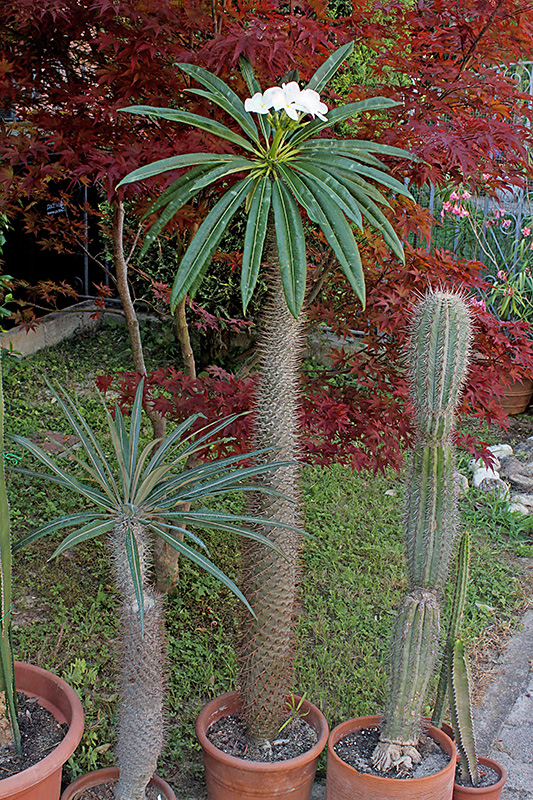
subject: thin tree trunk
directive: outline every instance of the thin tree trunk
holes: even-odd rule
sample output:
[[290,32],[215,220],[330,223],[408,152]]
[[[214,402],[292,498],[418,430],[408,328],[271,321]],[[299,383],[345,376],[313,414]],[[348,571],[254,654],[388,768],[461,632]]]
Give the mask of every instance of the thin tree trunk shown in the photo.
[[[121,201],[115,199],[113,205],[113,251],[115,272],[117,284],[117,288],[123,308],[131,346],[133,362],[136,372],[144,376],[147,374],[138,321],[131,296],[128,280],[128,267],[124,254],[123,243],[124,207]],[[154,438],[164,438],[166,425],[163,417],[152,409],[148,408],[147,413],[152,425]]]
[[[275,737],[286,714],[285,699],[293,684],[293,627],[295,622],[301,533],[265,526],[258,529],[280,546],[285,558],[269,548],[245,539],[243,554],[243,591],[256,615],[256,619],[245,613],[241,642],[240,686],[249,734],[258,739],[270,739]],[[261,364],[261,376],[258,389],[254,442],[255,447],[273,446],[278,450],[268,455],[268,459],[295,460],[298,456],[298,411],[299,385],[298,368],[302,343],[303,317],[295,319],[288,310],[283,291],[273,230],[270,229],[266,252],[269,262],[270,295],[264,309],[262,332],[258,342]],[[254,494],[249,511],[253,513],[296,526],[300,525],[298,478],[299,466],[295,463],[273,471],[262,483],[283,493],[290,499],[272,497],[260,492]]]
[[192,378],[196,378],[196,370],[195,361],[190,339],[188,325],[186,319],[186,311],[185,309],[186,297],[177,306],[175,312],[175,325],[184,365],[184,370],[187,375]]

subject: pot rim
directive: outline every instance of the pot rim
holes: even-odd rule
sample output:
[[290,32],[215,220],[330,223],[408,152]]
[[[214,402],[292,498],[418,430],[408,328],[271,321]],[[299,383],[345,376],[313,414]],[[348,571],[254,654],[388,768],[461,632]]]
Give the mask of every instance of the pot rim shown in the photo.
[[507,779],[507,774],[505,769],[499,762],[487,757],[478,756],[477,760],[478,764],[490,767],[500,775],[500,779],[495,783],[485,787],[474,787],[464,786],[457,784],[455,785],[460,786],[461,790],[466,791],[473,796],[479,796],[485,794],[490,790],[491,791],[497,790],[503,787]]
[[[340,763],[357,774],[362,775],[373,780],[386,782],[387,786],[394,787],[395,782],[405,785],[406,780],[391,777],[379,776],[369,773],[360,773],[353,767],[342,760],[336,753],[333,748],[338,741],[356,728],[357,730],[370,727],[379,727],[383,721],[383,714],[353,718],[337,725],[331,732],[328,742],[328,757]],[[448,771],[455,771],[456,763],[456,745],[444,732],[422,719],[422,729],[430,735],[432,739],[442,746],[447,753],[450,759],[446,767],[431,775],[410,779],[419,782],[423,785],[432,781],[435,775]]]
[[[16,774],[0,780],[1,792],[18,792],[25,788],[45,779],[63,766],[79,744],[84,728],[84,714],[80,699],[72,687],[52,672],[24,662],[15,661],[15,676],[17,684],[17,674],[24,673],[39,679],[44,679],[57,688],[70,707],[71,719],[66,721],[69,727],[63,739],[48,755],[32,766]],[[55,696],[48,698],[43,693],[42,697],[46,702],[43,707],[52,706],[57,709]],[[26,690],[17,689],[31,696]],[[42,696],[35,694],[40,700]]]
[[[219,696],[208,702],[201,710],[197,718],[195,728],[197,737],[203,749],[211,756],[218,759],[222,757],[225,763],[234,767],[254,772],[278,772],[296,769],[318,757],[325,748],[329,733],[329,729],[326,719],[320,710],[309,701],[304,699],[302,704],[303,710],[313,710],[319,721],[318,737],[317,743],[306,752],[293,758],[275,762],[264,762],[250,761],[228,754],[214,746],[206,736],[207,722],[214,711],[219,709],[223,711],[231,705],[232,701],[238,700],[237,705],[239,706],[240,693],[236,690]],[[299,702],[301,698],[297,695],[289,695]],[[223,712],[218,718],[226,716]],[[228,711],[228,715],[235,712]]]
[[[77,792],[85,789],[89,789],[104,783],[117,780],[119,775],[119,771],[118,767],[108,767],[91,771],[77,778],[65,788],[61,796],[61,800],[67,797],[73,800]],[[165,793],[166,800],[176,800],[174,792],[172,788],[166,781],[155,773],[150,780],[149,784],[152,783],[157,788]]]

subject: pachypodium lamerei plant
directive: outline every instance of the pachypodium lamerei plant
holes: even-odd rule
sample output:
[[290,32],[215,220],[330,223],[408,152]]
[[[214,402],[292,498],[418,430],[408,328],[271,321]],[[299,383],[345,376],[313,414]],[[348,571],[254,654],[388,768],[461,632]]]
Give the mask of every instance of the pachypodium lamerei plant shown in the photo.
[[464,531],[458,548],[456,577],[448,627],[432,722],[437,728],[442,725],[446,697],[448,697],[456,744],[461,758],[461,769],[463,776],[468,776],[474,786],[479,782],[479,776],[470,698],[468,661],[460,635],[469,578],[470,538],[468,532]]
[[248,606],[242,592],[207,556],[205,545],[187,526],[231,531],[274,547],[262,534],[251,527],[256,518],[199,508],[198,503],[229,492],[258,491],[253,480],[269,469],[286,466],[285,462],[242,467],[242,455],[207,462],[193,469],[182,469],[188,457],[201,451],[213,435],[223,430],[236,416],[227,418],[194,435],[188,432],[199,415],[189,418],[164,439],[148,442],[141,452],[140,445],[143,381],[137,389],[128,430],[120,408],[116,405],[114,420],[103,402],[114,459],[106,458],[105,447],[65,391],[50,388],[82,447],[70,454],[74,469],[66,469],[30,440],[17,436],[10,437],[41,462],[50,472],[42,473],[20,468],[16,470],[36,480],[52,481],[81,496],[89,503],[86,510],[66,515],[47,523],[14,544],[16,550],[49,534],[67,527],[74,527],[55,551],[54,556],[78,544],[102,534],[108,535],[114,579],[122,597],[121,619],[122,649],[118,733],[116,751],[120,777],[115,793],[116,800],[145,800],[145,789],[154,772],[163,741],[164,661],[163,614],[161,597],[150,584],[151,535],[159,536],[183,555],[224,583]]
[[408,353],[412,400],[414,405],[418,432],[407,483],[405,530],[409,583],[409,590],[398,613],[394,632],[391,683],[380,740],[373,754],[374,766],[381,771],[395,770],[406,774],[420,759],[416,746],[420,737],[422,707],[438,655],[440,628],[440,599],[453,551],[457,525],[454,483],[454,449],[452,441],[456,410],[466,378],[471,344],[471,311],[468,303],[459,293],[436,291],[427,294],[414,311],[410,348]]
[[[171,120],[213,133],[240,149],[242,154],[191,153],[161,160],[135,170],[121,181],[121,186],[166,172],[189,167],[154,203],[146,214],[161,213],[146,235],[144,251],[175,213],[203,189],[238,174],[245,174],[226,189],[200,225],[180,263],[171,292],[172,306],[197,289],[217,246],[238,209],[244,204],[246,218],[241,279],[242,303],[246,310],[263,264],[271,294],[264,308],[259,346],[261,376],[256,397],[255,447],[279,447],[280,457],[295,460],[298,455],[298,370],[303,330],[302,308],[306,291],[307,261],[302,209],[325,236],[356,295],[365,303],[365,287],[360,255],[352,224],[362,229],[363,221],[379,231],[397,257],[403,259],[403,246],[379,204],[390,205],[376,184],[396,193],[409,196],[404,184],[390,176],[376,154],[409,158],[405,151],[379,143],[352,139],[328,139],[318,136],[327,128],[365,112],[383,110],[397,104],[379,96],[328,110],[319,93],[354,49],[352,42],[333,52],[302,89],[295,79],[262,92],[249,62],[241,58],[241,69],[252,96],[243,101],[224,81],[204,69],[186,63],[178,66],[205,89],[191,89],[220,107],[242,129],[239,133],[215,120],[181,110],[132,105],[123,111]],[[293,684],[293,636],[299,568],[300,535],[291,528],[300,524],[298,505],[298,466],[294,465],[273,472],[262,482],[281,492],[285,497],[258,496],[252,505],[255,512],[293,527],[264,530],[290,559],[276,557],[259,543],[245,544],[243,552],[243,588],[256,615],[244,620],[241,641],[240,687],[248,733],[257,739],[272,739],[283,724],[285,699]]]
[[4,411],[2,373],[2,350],[0,347],[0,616],[0,747],[15,742],[19,754],[21,747],[17,713],[17,699],[14,676],[14,664],[11,631],[12,589],[12,562],[10,516],[8,499],[5,480],[4,454]]

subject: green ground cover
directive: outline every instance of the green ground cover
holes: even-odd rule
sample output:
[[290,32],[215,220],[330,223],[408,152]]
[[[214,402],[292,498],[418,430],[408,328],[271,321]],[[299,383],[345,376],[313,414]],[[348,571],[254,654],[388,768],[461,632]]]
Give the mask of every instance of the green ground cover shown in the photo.
[[[306,527],[313,537],[305,543],[301,597],[301,620],[298,628],[297,689],[322,708],[331,726],[349,717],[379,710],[384,693],[392,622],[405,586],[401,531],[401,479],[391,472],[383,476],[357,475],[343,466],[303,468],[302,485]],[[111,583],[105,540],[94,540],[49,562],[61,533],[18,554],[15,560],[15,655],[63,675],[80,693],[88,720],[81,746],[66,768],[67,779],[92,768],[112,764],[113,725],[116,696],[116,593]],[[172,783],[180,800],[202,795],[199,749],[194,739],[194,719],[203,702],[233,687],[236,679],[234,637],[239,602],[209,576],[198,572],[190,563],[182,563],[179,594],[167,600],[168,674],[168,733],[160,771]],[[463,519],[473,537],[472,577],[467,614],[467,642],[474,656],[475,673],[482,684],[481,665],[486,668],[486,651],[514,627],[532,592],[524,570],[532,556],[530,523],[511,516],[502,503],[491,503],[472,492],[462,501]],[[94,374],[132,369],[124,330],[103,328],[97,333],[81,337],[20,361],[5,358],[6,432],[28,436],[46,431],[70,433],[47,388],[44,377],[58,381],[75,395],[95,428],[103,422],[100,403],[93,385]],[[73,496],[54,485],[30,485],[24,475],[8,475],[13,537],[17,538],[39,524],[72,508]],[[225,534],[214,532],[204,537],[218,563],[232,577],[239,575],[238,543]],[[165,362],[157,343],[148,351],[149,366]],[[498,432],[489,433],[497,442]],[[467,457],[460,458],[465,470]]]

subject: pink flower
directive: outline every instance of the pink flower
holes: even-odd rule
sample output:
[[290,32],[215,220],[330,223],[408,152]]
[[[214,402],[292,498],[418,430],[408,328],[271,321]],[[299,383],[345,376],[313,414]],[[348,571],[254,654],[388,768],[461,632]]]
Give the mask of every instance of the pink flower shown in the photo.
[[501,280],[506,280],[507,276],[507,273],[503,270],[499,270],[497,273],[497,278]]
[[529,227],[525,227],[521,229],[521,232],[524,237],[528,237],[530,235],[531,231],[531,230]]
[[459,195],[457,192],[453,191],[450,195],[450,199],[451,201],[455,201],[459,199]]
[[510,227],[511,223],[511,220],[509,219],[503,219],[501,225],[502,229],[506,229]]
[[464,191],[461,196],[463,199],[467,200],[471,197],[471,193],[467,192],[469,191]]
[[471,304],[480,309],[484,311],[486,311],[486,305],[485,300],[480,300],[476,298],[470,298],[470,300]]
[[455,203],[451,211],[452,214],[459,216],[461,216],[462,207],[456,203]]

